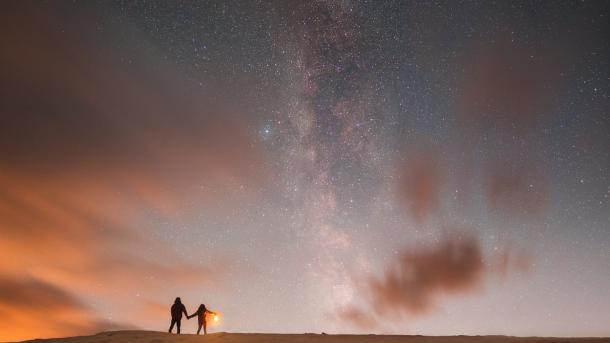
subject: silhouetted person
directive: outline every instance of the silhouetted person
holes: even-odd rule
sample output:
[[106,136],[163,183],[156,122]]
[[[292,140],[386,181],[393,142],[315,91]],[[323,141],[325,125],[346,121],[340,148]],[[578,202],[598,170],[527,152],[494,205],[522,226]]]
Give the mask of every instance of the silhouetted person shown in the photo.
[[197,315],[198,319],[198,327],[197,334],[199,335],[200,332],[203,325],[204,333],[205,334],[207,334],[207,328],[206,313],[213,314],[211,315],[216,315],[216,313],[208,310],[204,304],[201,304],[195,313],[194,313],[186,317],[189,319],[194,316]]
[[176,297],[174,304],[171,307],[171,324],[169,329],[168,332],[171,333],[175,323],[177,327],[177,334],[180,334],[180,331],[182,315],[184,313],[188,320],[189,318],[184,305],[181,302],[181,301],[180,297]]

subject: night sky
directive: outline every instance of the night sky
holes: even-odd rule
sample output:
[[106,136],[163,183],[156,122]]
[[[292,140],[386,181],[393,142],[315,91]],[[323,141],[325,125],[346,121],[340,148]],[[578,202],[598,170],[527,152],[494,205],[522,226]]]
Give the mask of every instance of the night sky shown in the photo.
[[[307,2],[303,1],[133,2],[2,1],[0,9],[0,340],[62,336],[129,328],[165,331],[169,325],[169,307],[179,295],[191,314],[201,302],[221,314],[220,323],[209,331],[253,332],[382,333],[436,335],[481,334],[568,336],[609,336],[610,327],[610,6],[604,1]],[[197,323],[183,320],[183,332],[193,333]]]

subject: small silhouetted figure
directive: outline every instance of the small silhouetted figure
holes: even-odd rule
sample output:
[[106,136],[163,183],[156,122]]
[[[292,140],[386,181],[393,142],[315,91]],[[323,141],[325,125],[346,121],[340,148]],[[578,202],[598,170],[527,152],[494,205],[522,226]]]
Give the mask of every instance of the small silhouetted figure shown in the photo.
[[184,313],[188,320],[189,318],[184,305],[181,302],[181,301],[180,297],[176,297],[174,304],[171,307],[171,324],[169,329],[168,332],[171,333],[175,323],[177,327],[177,334],[180,334],[180,331],[182,315]]
[[189,319],[192,317],[197,316],[198,318],[198,327],[197,334],[199,335],[202,327],[203,325],[204,333],[205,334],[207,334],[207,328],[206,313],[213,314],[211,315],[216,315],[216,313],[208,310],[204,304],[201,304],[195,313],[194,313],[186,317]]

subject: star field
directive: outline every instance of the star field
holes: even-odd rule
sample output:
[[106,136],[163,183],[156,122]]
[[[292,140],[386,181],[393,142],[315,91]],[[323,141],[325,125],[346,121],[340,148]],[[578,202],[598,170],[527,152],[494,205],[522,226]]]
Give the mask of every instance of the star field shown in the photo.
[[[610,236],[610,169],[609,142],[610,51],[608,6],[601,2],[408,2],[378,1],[114,2],[6,3],[1,15],[9,24],[0,30],[2,75],[0,150],[0,229],[4,263],[0,262],[0,309],[28,315],[27,305],[9,302],[11,289],[32,289],[45,294],[61,293],[80,318],[76,326],[68,319],[40,329],[39,337],[133,326],[165,331],[172,298],[180,296],[190,312],[201,302],[223,314],[218,330],[236,332],[291,332],[586,336],[609,336]],[[7,339],[27,338],[32,322],[15,320]]]

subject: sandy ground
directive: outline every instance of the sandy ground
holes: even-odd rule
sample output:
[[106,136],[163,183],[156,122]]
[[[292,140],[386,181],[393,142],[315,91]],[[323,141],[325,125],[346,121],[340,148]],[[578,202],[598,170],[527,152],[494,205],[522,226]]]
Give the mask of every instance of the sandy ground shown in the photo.
[[213,333],[206,336],[187,334],[180,335],[148,331],[118,331],[101,333],[90,336],[75,337],[52,339],[41,339],[26,341],[24,342],[43,342],[47,343],[58,342],[83,343],[121,343],[125,342],[148,343],[184,343],[199,342],[222,343],[281,343],[285,342],[308,343],[390,343],[398,342],[413,343],[452,343],[475,342],[487,343],[498,342],[513,342],[517,343],[532,342],[576,342],[580,343],[591,342],[605,342],[610,343],[610,338],[541,338],[535,337],[521,338],[501,336],[448,336],[450,337],[372,335],[331,335],[309,334],[249,334],[227,333]]

